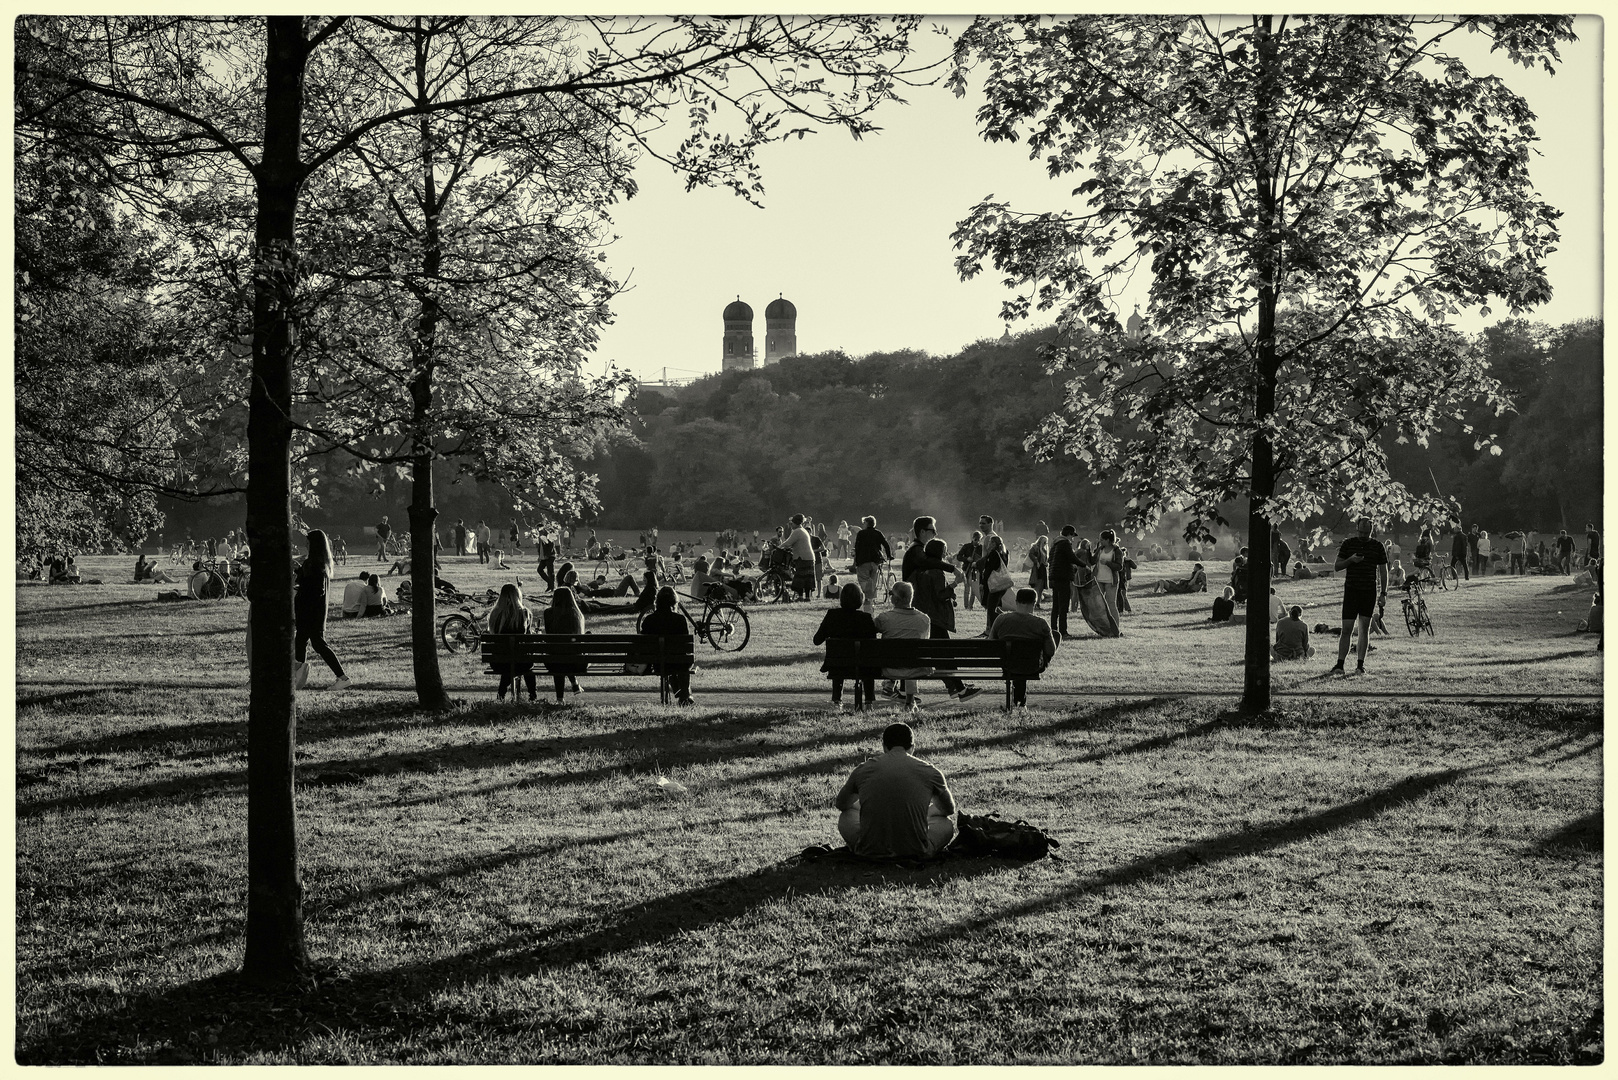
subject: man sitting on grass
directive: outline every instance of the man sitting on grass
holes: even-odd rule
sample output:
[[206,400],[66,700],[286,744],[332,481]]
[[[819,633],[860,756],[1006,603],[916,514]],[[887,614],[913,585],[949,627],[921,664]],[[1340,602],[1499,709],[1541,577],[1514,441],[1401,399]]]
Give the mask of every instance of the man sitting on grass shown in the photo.
[[365,607],[365,599],[369,589],[369,572],[361,570],[356,580],[350,581],[345,585],[342,597],[341,611],[343,619],[352,619],[360,617]]
[[1307,626],[1301,619],[1302,607],[1294,605],[1289,610],[1288,615],[1276,623],[1275,642],[1272,648],[1272,657],[1279,661],[1303,659],[1313,655],[1313,650],[1309,643],[1309,631]]
[[955,804],[943,774],[931,764],[911,755],[914,743],[912,728],[902,722],[887,726],[882,736],[883,754],[856,767],[836,797],[834,805],[840,812],[837,829],[854,855],[871,858],[924,858],[936,855],[953,839]]

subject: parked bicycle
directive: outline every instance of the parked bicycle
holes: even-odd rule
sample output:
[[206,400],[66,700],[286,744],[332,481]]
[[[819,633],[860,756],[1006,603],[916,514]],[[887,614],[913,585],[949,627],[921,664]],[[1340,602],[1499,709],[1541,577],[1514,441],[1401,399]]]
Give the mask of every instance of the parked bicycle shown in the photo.
[[[738,652],[744,648],[750,638],[750,623],[744,610],[734,602],[702,598],[703,610],[700,617],[693,617],[682,601],[677,601],[677,607],[692,627],[694,636],[720,651]],[[649,611],[641,613],[636,622],[636,631],[639,632]],[[686,596],[694,601],[695,597]]]
[[451,653],[467,653],[477,650],[481,637],[488,632],[488,615],[497,597],[491,595],[486,598],[460,594],[451,602],[460,601],[460,608],[440,618],[439,636],[446,650]]
[[1412,577],[1407,579],[1403,587],[1406,593],[1401,605],[1408,633],[1414,637],[1420,635],[1423,630],[1431,637],[1435,632],[1423,595],[1424,587],[1422,578]]

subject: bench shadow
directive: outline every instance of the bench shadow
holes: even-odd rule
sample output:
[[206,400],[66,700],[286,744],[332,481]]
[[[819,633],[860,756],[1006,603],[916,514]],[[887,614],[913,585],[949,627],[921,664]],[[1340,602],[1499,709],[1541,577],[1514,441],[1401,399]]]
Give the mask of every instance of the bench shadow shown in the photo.
[[1503,666],[1523,666],[1552,661],[1577,658],[1587,658],[1595,655],[1593,649],[1581,649],[1579,650],[1570,650],[1554,654],[1517,659],[1504,659],[1470,663],[1464,666],[1498,667]]

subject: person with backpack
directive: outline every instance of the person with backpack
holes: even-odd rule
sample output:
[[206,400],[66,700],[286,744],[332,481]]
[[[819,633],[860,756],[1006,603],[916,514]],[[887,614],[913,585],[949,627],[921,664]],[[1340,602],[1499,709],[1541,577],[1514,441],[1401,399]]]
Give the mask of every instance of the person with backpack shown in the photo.
[[914,733],[907,723],[894,723],[883,731],[882,742],[883,753],[855,768],[835,798],[834,805],[839,812],[838,831],[854,855],[875,859],[927,858],[941,853],[954,837],[956,805],[944,776],[934,765],[914,756]]

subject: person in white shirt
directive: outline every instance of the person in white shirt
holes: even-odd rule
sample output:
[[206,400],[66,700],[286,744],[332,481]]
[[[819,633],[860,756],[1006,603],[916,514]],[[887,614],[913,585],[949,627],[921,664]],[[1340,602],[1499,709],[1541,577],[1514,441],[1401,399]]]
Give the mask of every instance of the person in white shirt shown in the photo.
[[480,564],[489,562],[492,556],[491,550],[492,544],[492,530],[486,521],[480,519],[475,531]]
[[806,517],[802,514],[794,514],[790,520],[793,528],[782,541],[782,546],[792,556],[794,572],[793,588],[799,599],[809,600],[812,592],[815,578],[815,554],[812,541],[805,525]]
[[359,618],[365,605],[365,595],[368,590],[368,573],[362,570],[356,579],[345,584],[342,600],[342,617],[346,619]]
[[[910,638],[925,640],[930,638],[931,622],[929,616],[913,607],[914,586],[910,583],[901,581],[894,584],[890,595],[893,607],[875,617],[875,623],[881,638],[905,639]],[[881,691],[884,696],[897,699],[902,695],[895,687],[895,680],[903,680],[903,696],[905,704],[912,709],[918,708],[922,702],[916,692],[916,676],[932,675],[932,668],[883,669],[884,682]]]

